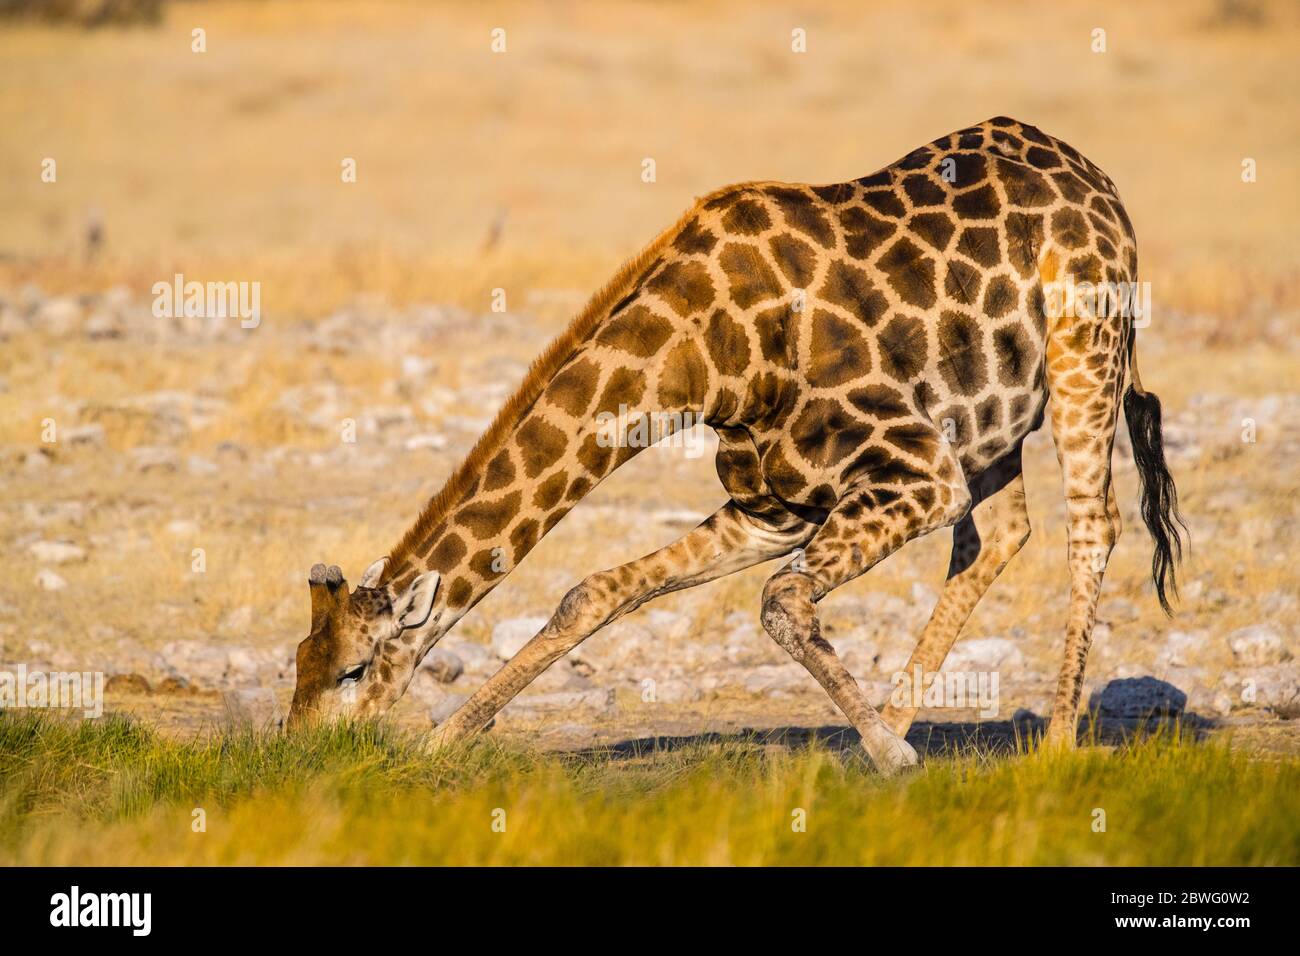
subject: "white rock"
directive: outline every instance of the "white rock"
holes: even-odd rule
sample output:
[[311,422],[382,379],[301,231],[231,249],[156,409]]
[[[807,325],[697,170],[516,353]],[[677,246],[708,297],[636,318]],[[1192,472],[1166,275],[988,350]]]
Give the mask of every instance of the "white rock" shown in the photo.
[[178,674],[201,686],[217,686],[223,682],[228,668],[229,651],[227,647],[196,641],[171,641],[162,647],[160,654]]
[[50,452],[45,448],[25,452],[22,459],[22,467],[28,471],[36,471],[43,470],[51,465],[51,461]]
[[36,585],[43,590],[48,591],[58,591],[67,587],[67,581],[56,573],[48,569],[41,569],[36,576],[35,581]]
[[913,582],[911,589],[911,599],[914,604],[927,611],[931,610],[937,603],[940,596],[929,586],[920,582]]
[[429,715],[432,722],[436,725],[444,722],[459,709],[468,698],[467,695],[448,693],[430,706]]
[[692,620],[689,616],[665,609],[653,608],[646,612],[643,619],[645,627],[653,634],[662,640],[676,640],[684,638],[688,635],[692,625]]
[[1233,706],[1249,707],[1267,707],[1287,718],[1300,717],[1300,666],[1291,661],[1281,664],[1252,668],[1239,672],[1225,672],[1222,676],[1220,688],[1233,700]]
[[428,376],[436,366],[435,362],[431,359],[416,355],[407,355],[402,357],[400,364],[402,378],[422,378]]
[[1188,666],[1190,658],[1194,650],[1205,643],[1207,636],[1204,632],[1192,633],[1173,631],[1168,634],[1163,647],[1156,657],[1156,666],[1161,669],[1178,668]]
[[651,515],[651,520],[674,527],[687,528],[693,528],[705,520],[709,516],[699,512],[681,509],[667,509],[655,511]]
[[1015,643],[1005,638],[992,637],[957,642],[940,669],[945,672],[993,670],[1017,670],[1024,667],[1023,655]]
[[420,664],[420,670],[429,673],[438,683],[453,683],[465,670],[464,664],[459,656],[447,649],[435,647],[431,649]]
[[275,694],[268,688],[254,688],[223,691],[222,697],[226,712],[226,722],[231,729],[250,729],[256,731],[278,730],[283,724],[283,715]]
[[1290,659],[1292,655],[1277,632],[1266,625],[1252,625],[1233,632],[1229,637],[1229,643],[1235,662],[1241,666],[1264,666],[1281,663]]
[[82,562],[86,560],[86,550],[70,542],[60,541],[38,541],[29,545],[28,551],[39,562],[51,564],[63,564],[73,562]]
[[72,296],[59,296],[47,299],[41,303],[36,315],[36,320],[43,330],[55,334],[66,333],[82,320],[83,310],[77,299]]
[[438,450],[446,448],[448,443],[446,437],[435,433],[426,433],[412,436],[406,439],[403,443],[404,449],[409,450],[431,449]]
[[612,688],[583,691],[571,691],[520,696],[514,699],[506,708],[511,713],[534,711],[554,711],[558,714],[574,710],[605,712],[615,708],[615,692]]
[[540,617],[524,617],[502,620],[493,627],[491,642],[492,651],[499,659],[506,660],[511,658],[537,633],[547,624],[548,619]]
[[248,605],[243,605],[231,610],[223,616],[218,625],[218,629],[221,633],[229,635],[244,635],[252,628],[255,614],[254,608]]
[[97,423],[84,425],[64,429],[61,434],[62,441],[70,447],[100,447],[105,444],[106,436],[104,427]]
[[744,670],[743,686],[746,693],[770,696],[781,696],[807,689],[810,678],[803,668],[795,664],[783,664],[781,665],[762,665]]
[[187,458],[186,463],[187,470],[190,474],[198,476],[205,476],[218,473],[220,469],[215,463],[208,459],[197,455],[192,455]]
[[467,641],[447,640],[439,646],[454,654],[469,666],[482,662],[490,662],[494,660],[494,654],[484,645]]
[[142,472],[157,471],[177,471],[181,459],[175,449],[158,446],[141,446],[133,449],[130,454],[136,469]]
[[[675,678],[669,678],[661,680],[656,680],[653,686],[653,702],[660,703],[679,704],[697,701],[702,697],[702,689],[698,682],[687,679]],[[644,698],[647,690],[644,686],[638,685],[638,693]]]
[[256,648],[237,646],[228,649],[225,679],[229,681],[237,680],[259,682],[262,677],[272,677],[278,668],[271,655]]

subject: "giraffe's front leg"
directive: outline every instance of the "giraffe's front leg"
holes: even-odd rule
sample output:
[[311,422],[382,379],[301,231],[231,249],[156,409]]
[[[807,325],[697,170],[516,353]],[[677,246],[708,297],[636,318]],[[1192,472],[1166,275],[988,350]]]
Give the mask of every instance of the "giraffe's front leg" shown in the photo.
[[863,748],[881,773],[891,774],[919,763],[916,751],[882,719],[830,645],[821,635],[815,604],[836,587],[860,575],[910,539],[958,520],[969,509],[970,496],[954,467],[946,479],[936,479],[936,484],[909,488],[904,494],[894,488],[856,487],[843,497],[809,544],[800,563],[775,574],[765,586],[761,616],[764,627],[775,640],[820,683],[861,736]]
[[785,554],[809,540],[816,526],[791,517],[790,523],[779,528],[763,524],[729,503],[684,537],[658,551],[620,567],[593,574],[568,592],[544,628],[460,707],[430,738],[430,747],[438,747],[477,732],[537,676],[598,629],[657,596],[700,584]]

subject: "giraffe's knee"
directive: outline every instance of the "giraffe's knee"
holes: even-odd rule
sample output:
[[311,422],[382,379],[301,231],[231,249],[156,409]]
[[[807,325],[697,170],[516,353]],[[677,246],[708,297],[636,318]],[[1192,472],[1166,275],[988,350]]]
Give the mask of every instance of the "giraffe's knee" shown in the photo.
[[570,589],[560,601],[547,625],[540,635],[546,643],[564,644],[574,635],[582,635],[599,628],[611,611],[608,591],[598,575],[592,575]]
[[1094,574],[1103,573],[1119,537],[1120,523],[1111,501],[1100,497],[1091,497],[1080,501],[1069,501],[1072,506],[1069,521],[1069,535],[1071,562],[1082,571]]
[[1032,531],[1027,515],[1023,515],[1009,523],[1007,530],[1008,548],[1008,559],[1018,553],[1030,539]]
[[764,586],[760,616],[764,628],[773,639],[797,661],[802,661],[806,655],[815,618],[814,581],[804,573],[785,570],[773,575]]
[[1107,499],[1107,515],[1110,527],[1111,548],[1117,542],[1123,531],[1123,525],[1121,513],[1112,486]]

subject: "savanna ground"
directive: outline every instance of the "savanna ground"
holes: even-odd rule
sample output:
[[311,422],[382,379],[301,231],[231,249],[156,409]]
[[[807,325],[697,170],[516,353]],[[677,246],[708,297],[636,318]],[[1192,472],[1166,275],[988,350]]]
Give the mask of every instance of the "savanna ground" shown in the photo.
[[[1105,6],[832,4],[805,11],[773,4],[172,3],[153,26],[93,29],[0,21],[0,667],[108,673],[107,717],[78,727],[21,713],[0,717],[0,862],[919,863],[1298,863],[1296,503],[1300,168],[1300,14],[1292,3],[1152,3]],[[293,647],[307,629],[306,568],[336,562],[352,577],[391,546],[544,346],[599,284],[700,194],[737,179],[840,181],[870,172],[940,134],[1005,112],[1075,144],[1117,182],[1134,222],[1154,308],[1139,345],[1144,384],[1165,401],[1167,449],[1192,537],[1178,616],[1166,620],[1155,601],[1126,437],[1116,450],[1116,479],[1126,530],[1108,567],[1088,685],[1150,674],[1187,692],[1190,732],[1115,748],[1114,736],[1073,756],[1028,754],[1015,740],[1046,712],[1060,658],[1068,592],[1058,466],[1045,431],[1025,447],[1033,537],[975,612],[952,667],[1000,675],[997,715],[956,708],[924,710],[912,739],[930,751],[923,774],[882,782],[861,765],[829,700],[757,627],[762,568],[657,602],[593,638],[549,672],[474,746],[430,760],[411,738],[490,675],[501,653],[583,575],[662,546],[723,501],[708,451],[650,450],[603,483],[445,642],[438,670],[422,673],[388,729],[360,728],[290,741],[229,729],[224,693],[289,699]],[[823,603],[826,633],[878,701],[910,650],[943,581],[948,534],[916,542]],[[179,272],[192,281],[260,282],[262,321],[154,318],[151,287]],[[791,52],[793,28],[807,30],[807,53]],[[506,52],[490,52],[495,27],[506,29]],[[205,809],[207,833],[192,833],[193,809]],[[193,29],[206,30],[206,53],[191,52]]]

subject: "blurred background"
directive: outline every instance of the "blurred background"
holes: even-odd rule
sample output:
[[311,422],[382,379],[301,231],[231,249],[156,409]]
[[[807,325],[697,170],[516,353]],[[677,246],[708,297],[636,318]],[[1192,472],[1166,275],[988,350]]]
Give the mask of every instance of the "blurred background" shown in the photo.
[[[0,659],[101,666],[123,677],[122,693],[167,687],[177,695],[128,698],[182,723],[211,713],[213,688],[292,685],[292,646],[307,628],[306,567],[325,559],[355,575],[394,541],[504,400],[530,360],[619,265],[708,190],[743,179],[838,182],[872,172],[937,136],[1001,113],[1035,124],[1078,148],[1116,181],[1139,234],[1140,278],[1152,282],[1154,325],[1142,333],[1143,381],[1166,400],[1169,450],[1197,544],[1180,619],[1166,622],[1145,583],[1149,556],[1126,445],[1116,458],[1127,532],[1111,565],[1091,677],[1156,672],[1192,689],[1195,706],[1228,714],[1239,708],[1242,668],[1267,668],[1279,709],[1295,690],[1294,474],[1300,431],[1295,324],[1300,303],[1300,4],[1259,0],[1077,4],[572,2],[522,3],[92,0],[0,1],[0,462],[7,494],[0,506]],[[665,544],[723,499],[710,462],[662,449],[639,458],[599,489],[457,632],[461,675],[430,681],[420,706],[466,693],[496,665],[505,623],[524,633],[581,576]],[[823,709],[827,701],[756,627],[760,569],[634,615],[620,633],[593,639],[583,668],[556,667],[548,688],[625,690],[636,723],[635,689],[648,673],[713,722],[784,694]],[[972,620],[972,666],[1003,667],[1022,680],[1014,699],[1042,712],[1058,662],[1067,591],[1059,482],[1049,438],[1039,433],[1029,445],[1030,498],[1037,534]],[[828,602],[828,627],[857,675],[879,683],[909,650],[943,579],[945,534],[917,543]],[[149,289],[179,272],[189,281],[260,282],[262,325],[155,319]],[[1262,652],[1233,650],[1249,627],[1265,627]],[[342,421],[356,423],[356,442],[340,439]]]
[[[1140,232],[1144,278],[1169,284],[1163,297],[1241,294],[1239,271],[1295,266],[1298,197],[1300,10],[1294,3],[1235,0],[1064,5],[1008,2],[970,6],[917,2],[786,4],[721,3],[175,2],[156,0],[0,1],[0,205],[5,211],[0,260],[8,277],[136,280],[180,267],[261,277],[269,310],[310,312],[358,292],[383,291],[395,300],[477,295],[463,269],[558,281],[569,271],[577,288],[596,284],[703,192],[737,180],[843,181],[874,170],[939,135],[1000,113],[1031,121],[1081,149],[1116,180]],[[88,228],[101,234],[93,273],[84,269]],[[58,186],[42,183],[40,162],[58,160]],[[1258,182],[1243,189],[1241,162],[1258,160]],[[355,158],[356,183],[341,183],[340,163]],[[656,160],[656,183],[640,180],[645,157]],[[806,31],[806,53],[791,52],[795,29]],[[195,29],[205,31],[206,53],[191,52]],[[493,29],[504,30],[504,52],[493,52]],[[1105,52],[1094,52],[1094,30],[1104,30]]]

